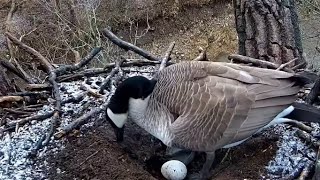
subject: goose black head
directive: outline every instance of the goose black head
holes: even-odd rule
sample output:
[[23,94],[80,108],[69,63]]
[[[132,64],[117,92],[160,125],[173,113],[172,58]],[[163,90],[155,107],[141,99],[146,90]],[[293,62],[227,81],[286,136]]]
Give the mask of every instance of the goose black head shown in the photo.
[[140,100],[144,100],[149,97],[153,90],[157,80],[150,80],[142,76],[135,76],[127,79],[120,84],[117,88],[114,94],[111,98],[106,111],[106,117],[107,121],[109,121],[115,132],[118,143],[119,142],[123,141],[124,125],[127,120],[128,116],[129,106],[129,100],[131,99]]

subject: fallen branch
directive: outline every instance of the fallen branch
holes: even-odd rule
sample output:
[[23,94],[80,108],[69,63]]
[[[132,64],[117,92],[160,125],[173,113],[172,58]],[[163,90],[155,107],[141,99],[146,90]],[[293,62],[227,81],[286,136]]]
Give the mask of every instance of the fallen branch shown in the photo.
[[120,67],[123,63],[125,59],[123,59],[121,58],[119,62],[116,64],[115,68],[113,68],[109,75],[107,77],[102,83],[100,87],[99,93],[102,94],[103,94],[104,89],[107,87],[109,83],[111,78],[120,70]]
[[314,174],[312,178],[312,180],[320,180],[320,148],[319,146],[316,159],[315,164],[315,170]]
[[16,45],[27,52],[28,53],[34,56],[39,60],[40,60],[40,63],[45,67],[47,72],[49,73],[50,71],[54,69],[52,65],[47,61],[45,57],[40,54],[39,52],[34,49],[23,43],[18,39],[8,32],[6,32],[5,35]]
[[[29,122],[34,120],[39,121],[41,121],[49,118],[53,116],[54,115],[54,111],[50,111],[52,112],[47,112],[46,114],[38,115],[31,116],[26,118],[13,121],[9,122],[6,126],[6,130],[11,130],[15,128],[16,124],[23,125]],[[84,99],[84,95],[87,93],[82,93],[77,96],[73,96],[63,101],[62,102],[61,104],[63,105],[67,103],[77,103]],[[37,107],[35,106],[28,106],[31,108]]]
[[[56,81],[57,74],[54,68],[45,57],[40,54],[39,52],[25,44],[12,35],[10,33],[6,32],[6,36],[15,44],[19,47],[27,52],[32,55],[36,57],[45,68],[45,69],[49,76],[49,81],[53,88],[53,92],[55,100],[56,100],[55,104],[55,108],[54,110],[50,128],[49,132],[43,142],[38,142],[35,151],[36,151],[49,143],[50,140],[54,131],[55,131],[57,124],[60,118],[61,108],[61,99],[58,85]],[[43,146],[38,146],[38,144],[40,144]],[[41,140],[43,139],[42,137]]]
[[108,39],[121,48],[127,51],[129,50],[134,52],[142,56],[143,57],[152,61],[161,61],[161,59],[142,49],[130,43],[120,39],[107,28],[105,28],[102,32]]
[[55,71],[58,77],[59,76],[65,73],[75,71],[81,68],[89,63],[102,49],[101,47],[96,47],[98,48],[95,48],[85,57],[81,60],[80,61],[80,62],[73,65],[64,65],[56,69],[55,70]]
[[281,70],[286,67],[293,63],[295,63],[296,60],[298,60],[298,58],[294,58],[294,59],[290,61],[280,65],[276,70]]
[[[276,69],[280,67],[282,65],[279,65],[266,61],[249,57],[236,54],[232,54],[228,56],[229,61],[230,60],[233,60],[238,61],[244,63],[252,63],[252,64],[257,66],[270,68],[272,69]],[[287,72],[294,72],[294,71],[288,68],[284,67],[283,70]]]
[[25,114],[29,115],[32,113],[30,112],[29,112],[18,110],[11,109],[7,108],[3,108],[4,111],[14,114],[23,115],[27,115]]
[[25,82],[30,83],[34,83],[30,77],[31,76],[27,76],[25,75],[20,71],[10,62],[6,60],[0,60],[0,64],[4,67],[9,70],[16,75],[25,81]]
[[7,102],[17,102],[22,101],[25,99],[23,97],[19,96],[1,96],[0,99],[0,103]]
[[79,128],[84,124],[91,118],[95,115],[100,113],[105,110],[108,104],[109,103],[106,103],[101,106],[97,108],[94,109],[78,118],[72,122],[68,125],[64,127],[63,128],[61,131],[58,132],[53,136],[57,139],[59,139],[73,131],[74,129],[78,129]]
[[310,91],[310,92],[307,96],[305,102],[311,105],[312,105],[318,97],[318,96],[320,89],[320,75],[315,82],[313,86]]
[[[110,63],[104,66],[106,67],[103,68],[98,68],[86,69],[83,71],[79,72],[75,74],[69,75],[63,75],[58,77],[57,80],[58,82],[62,82],[80,79],[80,78],[84,77],[88,77],[100,74],[107,73],[111,72],[110,68],[111,69],[115,67],[116,63]],[[121,65],[121,67],[139,66],[143,66],[160,64],[162,62],[146,60],[142,59],[135,59],[133,60],[128,60]],[[169,65],[173,64],[172,62],[168,62],[167,65]],[[125,69],[124,71],[126,71]]]
[[161,61],[160,68],[159,66],[159,71],[163,70],[166,66],[168,61],[170,60],[170,58],[171,52],[172,52],[175,45],[175,42],[172,42],[169,46],[169,47],[166,52],[164,57]]
[[30,91],[39,91],[44,90],[51,91],[52,89],[52,85],[48,84],[28,84],[27,86],[26,84],[25,90]]
[[52,111],[53,112],[49,112],[45,114],[38,115],[32,116],[22,119],[14,121],[12,121],[8,122],[6,126],[5,131],[7,131],[15,129],[15,128],[17,124],[19,125],[23,125],[34,120],[39,121],[41,121],[49,118],[53,116],[54,112]]
[[319,148],[320,146],[320,142],[319,142],[313,138],[310,134],[303,131],[299,129],[296,132],[297,136],[305,141],[306,143],[311,144],[316,148]]

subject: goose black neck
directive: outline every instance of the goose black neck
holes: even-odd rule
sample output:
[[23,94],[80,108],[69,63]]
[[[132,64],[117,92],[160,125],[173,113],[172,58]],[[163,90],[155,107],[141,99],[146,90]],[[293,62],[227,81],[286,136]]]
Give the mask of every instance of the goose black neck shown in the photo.
[[129,100],[130,97],[128,93],[127,93],[122,89],[117,89],[115,93],[111,98],[108,106],[112,111],[113,113],[120,114],[128,112]]

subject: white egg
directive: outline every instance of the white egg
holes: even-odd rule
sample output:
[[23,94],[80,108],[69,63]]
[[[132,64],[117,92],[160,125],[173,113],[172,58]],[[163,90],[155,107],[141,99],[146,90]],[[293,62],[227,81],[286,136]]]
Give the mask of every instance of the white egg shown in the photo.
[[182,180],[186,177],[187,173],[187,169],[185,165],[185,164],[180,161],[176,160],[170,160],[163,164],[161,168],[161,172],[164,177],[169,180]]

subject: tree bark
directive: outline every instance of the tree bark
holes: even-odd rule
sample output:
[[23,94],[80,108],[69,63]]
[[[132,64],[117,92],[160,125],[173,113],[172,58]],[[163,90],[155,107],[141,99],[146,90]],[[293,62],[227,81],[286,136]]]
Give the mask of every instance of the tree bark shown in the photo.
[[284,64],[297,57],[297,61],[291,63],[288,67],[290,68],[299,65],[305,68],[306,62],[303,53],[298,20],[298,16],[297,14],[295,0],[234,0],[236,23],[236,27],[239,39],[239,54],[246,56],[271,62],[277,64]]

